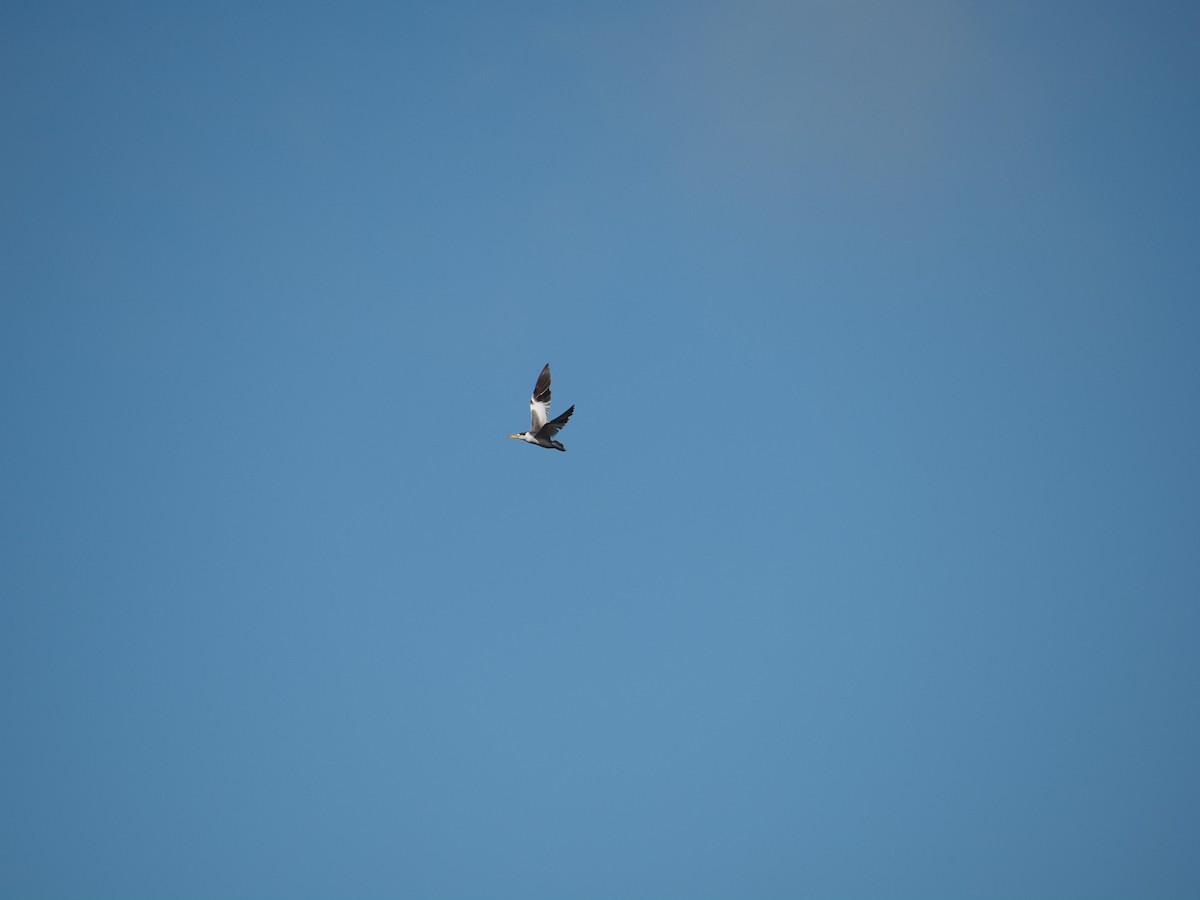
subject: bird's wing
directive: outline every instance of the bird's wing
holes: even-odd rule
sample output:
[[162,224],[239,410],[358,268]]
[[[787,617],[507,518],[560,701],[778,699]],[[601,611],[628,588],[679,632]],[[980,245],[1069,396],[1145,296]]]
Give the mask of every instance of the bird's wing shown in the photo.
[[539,438],[548,439],[553,438],[558,432],[562,428],[566,425],[574,410],[574,404],[568,410],[553,420],[545,424],[541,429],[537,431],[535,436]]
[[550,408],[551,397],[550,380],[550,367],[547,363],[538,377],[530,402],[531,416],[531,433],[536,434],[543,428],[547,421]]

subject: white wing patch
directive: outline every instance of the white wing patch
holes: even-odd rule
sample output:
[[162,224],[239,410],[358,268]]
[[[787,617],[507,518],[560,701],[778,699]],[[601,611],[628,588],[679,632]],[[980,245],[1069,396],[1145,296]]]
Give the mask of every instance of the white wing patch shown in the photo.
[[538,377],[530,402],[531,418],[531,433],[536,434],[546,423],[548,419],[551,399],[550,378],[550,367],[547,363]]
[[549,402],[539,403],[532,398],[530,403],[531,417],[531,425],[530,432],[536,434],[545,424],[547,420],[549,411]]

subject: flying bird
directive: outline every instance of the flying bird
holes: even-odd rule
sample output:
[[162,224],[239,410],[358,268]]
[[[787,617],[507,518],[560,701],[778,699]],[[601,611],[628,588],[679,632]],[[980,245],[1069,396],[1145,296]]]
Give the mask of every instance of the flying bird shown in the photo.
[[548,362],[539,375],[530,401],[531,417],[531,427],[529,431],[510,435],[509,438],[520,439],[544,448],[565,451],[564,445],[552,438],[566,425],[574,410],[574,405],[555,419],[548,421],[551,398],[551,380],[550,367]]

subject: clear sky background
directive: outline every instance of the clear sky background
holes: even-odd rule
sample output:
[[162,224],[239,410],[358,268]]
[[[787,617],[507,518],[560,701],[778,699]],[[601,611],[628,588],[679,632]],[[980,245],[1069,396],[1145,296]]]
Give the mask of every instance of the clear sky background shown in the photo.
[[[0,896],[17,898],[448,897],[1195,898],[1200,892],[1200,220],[1200,14],[1193,3],[779,2],[725,3],[7,3],[0,15],[0,701]],[[559,454],[504,439],[528,425],[528,396],[544,363],[554,367],[554,413],[577,404]]]

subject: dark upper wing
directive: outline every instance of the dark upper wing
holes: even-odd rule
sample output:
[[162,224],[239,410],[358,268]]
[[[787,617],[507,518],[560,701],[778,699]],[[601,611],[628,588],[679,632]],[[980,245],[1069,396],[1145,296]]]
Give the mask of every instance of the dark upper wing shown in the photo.
[[550,379],[550,367],[547,363],[538,377],[530,402],[531,416],[531,432],[536,434],[546,425],[550,407],[551,396]]
[[558,417],[547,423],[534,435],[539,438],[549,439],[554,437],[560,429],[565,426],[573,413],[575,407],[573,404],[570,408]]

